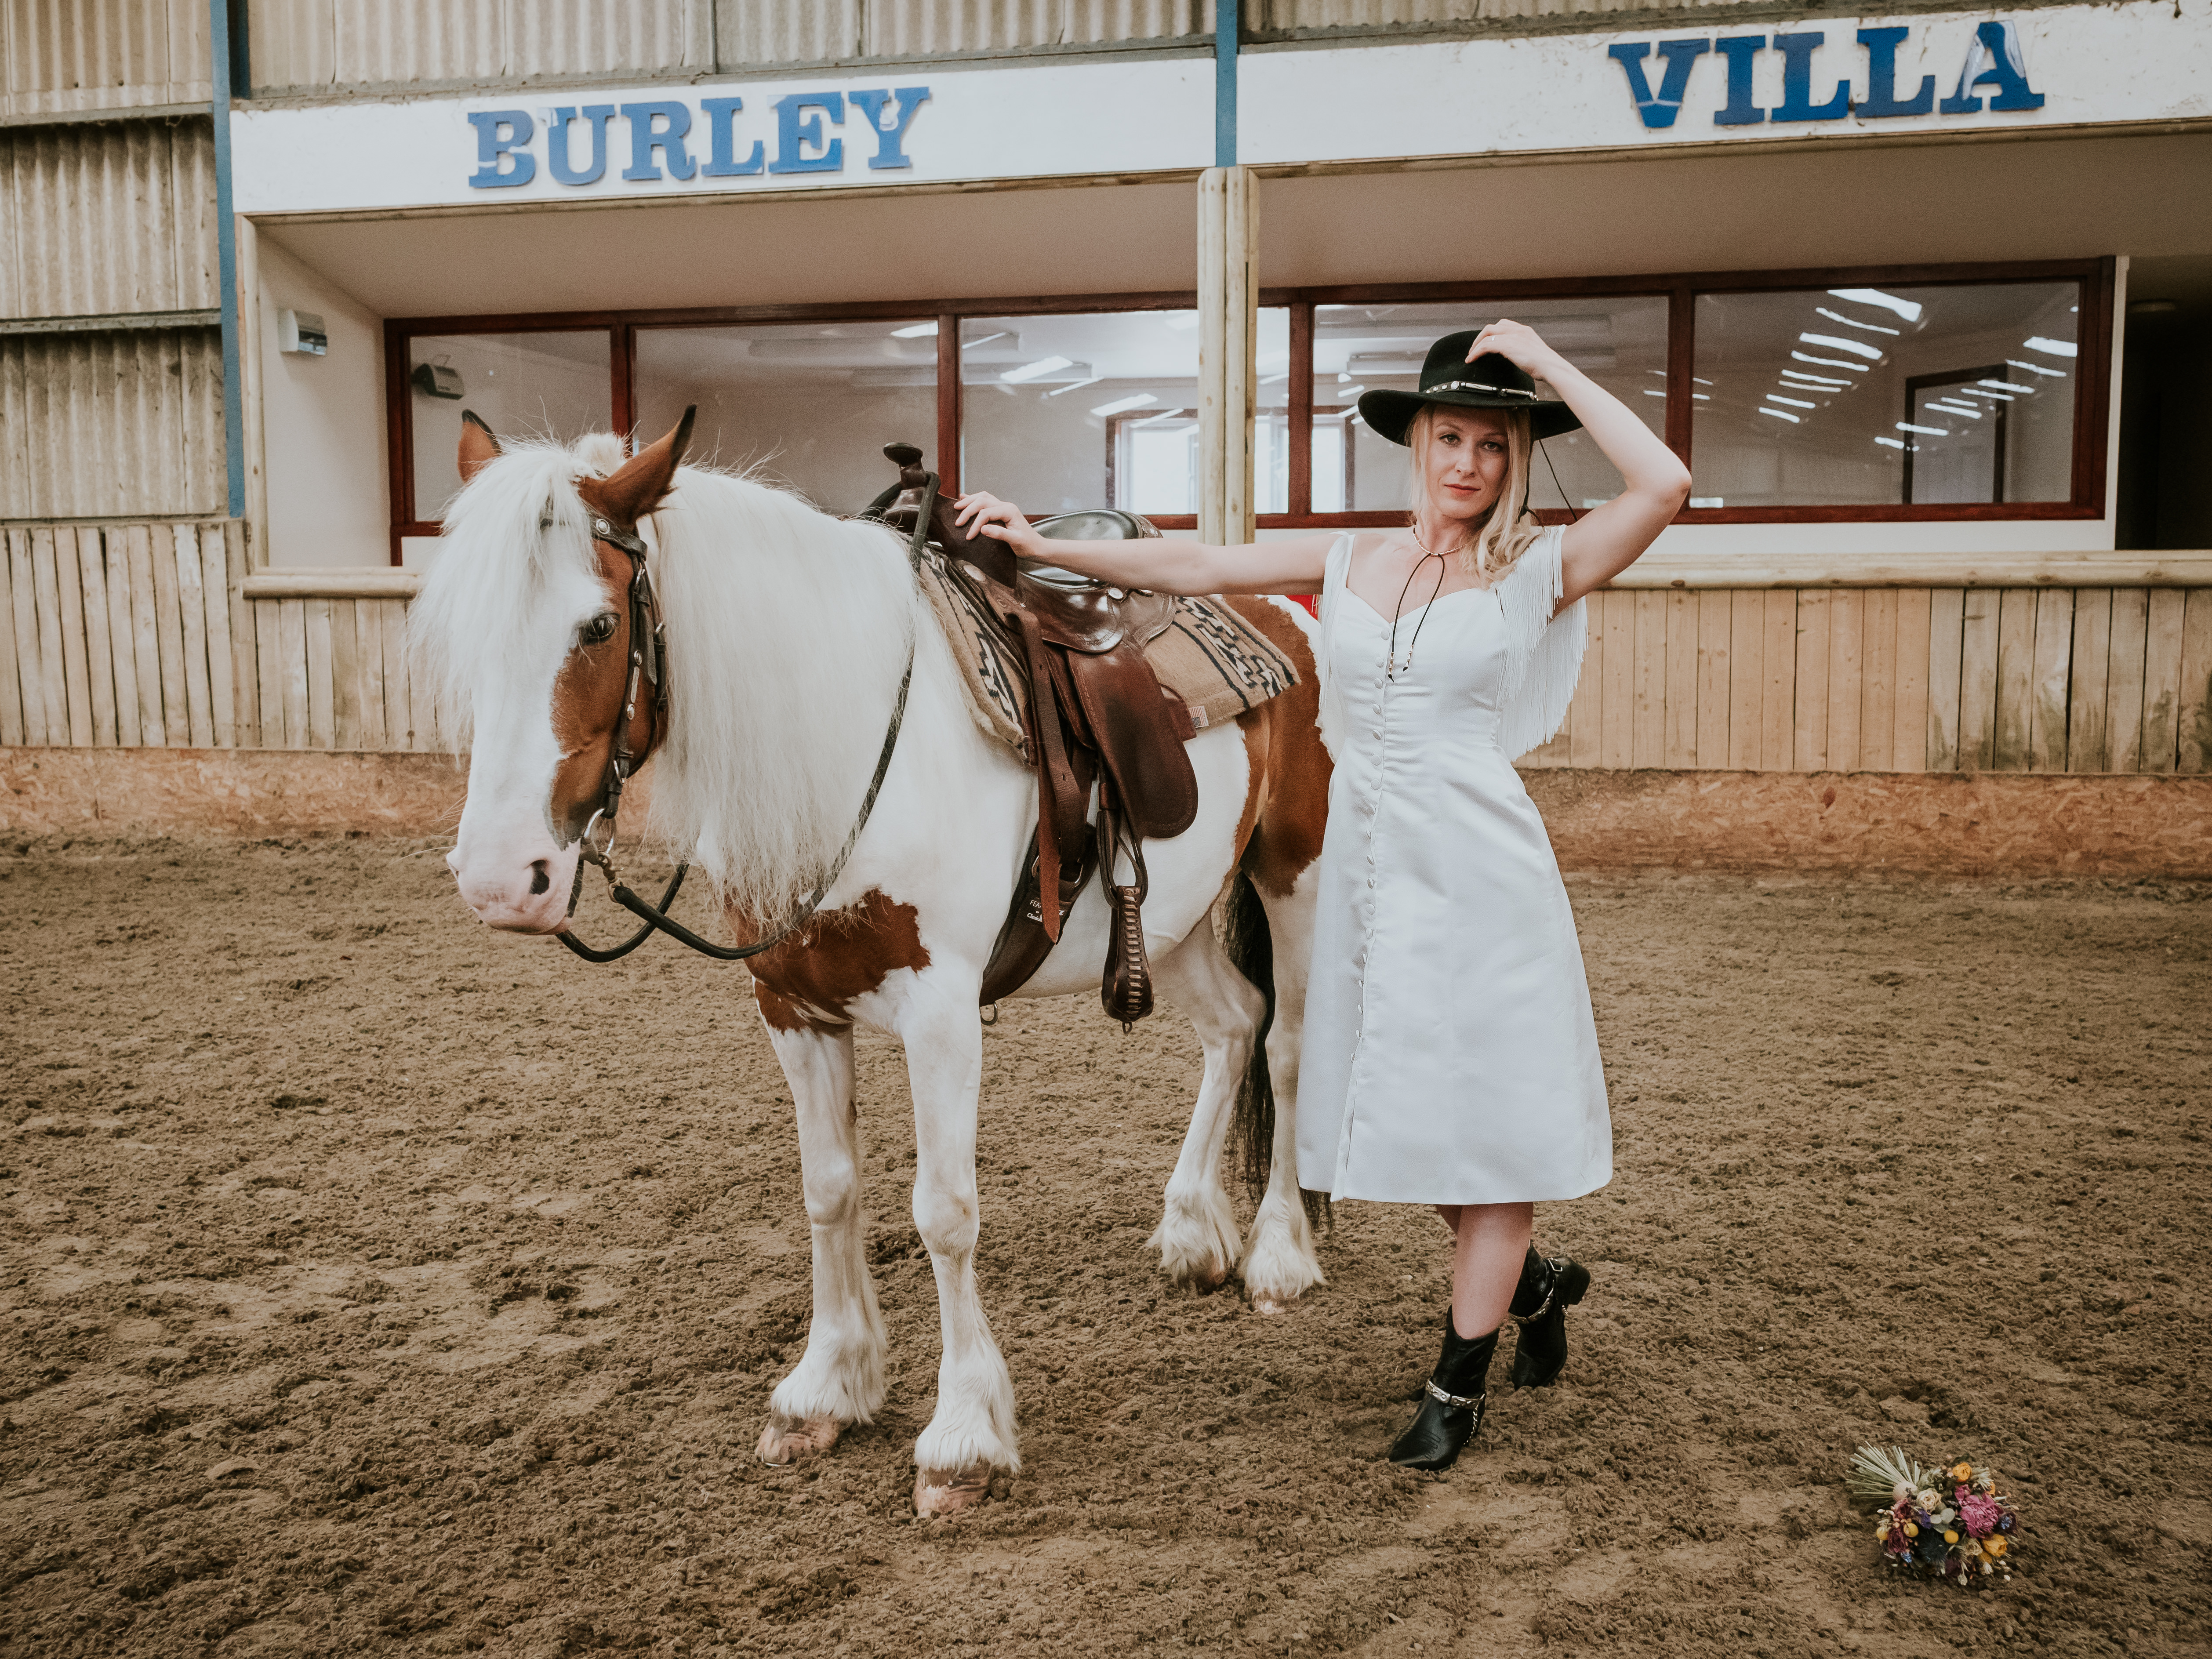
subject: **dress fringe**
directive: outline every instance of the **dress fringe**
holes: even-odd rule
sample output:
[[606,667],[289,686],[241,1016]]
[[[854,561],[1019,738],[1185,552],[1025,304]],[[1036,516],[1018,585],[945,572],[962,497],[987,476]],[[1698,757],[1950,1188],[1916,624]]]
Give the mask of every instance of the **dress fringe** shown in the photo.
[[1534,542],[1498,585],[1498,594],[1512,649],[1500,725],[1500,747],[1511,761],[1551,740],[1566,720],[1587,648],[1589,629],[1586,601],[1580,600],[1555,617],[1553,612],[1564,592],[1563,528],[1553,526]]

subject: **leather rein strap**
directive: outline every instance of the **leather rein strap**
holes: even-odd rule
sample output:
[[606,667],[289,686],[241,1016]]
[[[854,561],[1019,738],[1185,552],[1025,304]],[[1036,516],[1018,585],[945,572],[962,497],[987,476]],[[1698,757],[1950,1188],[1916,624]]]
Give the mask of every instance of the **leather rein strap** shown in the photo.
[[[556,935],[573,953],[592,963],[608,963],[626,956],[657,931],[716,961],[743,961],[780,945],[811,918],[843,871],[872,815],[897,744],[910,690],[920,624],[918,621],[886,734],[858,816],[830,871],[809,897],[773,935],[756,944],[734,947],[714,945],[666,915],[689,872],[689,860],[680,862],[657,905],[648,902],[622,880],[613,860],[617,810],[624,786],[641,761],[628,742],[640,691],[647,684],[653,689],[654,727],[647,753],[663,739],[668,717],[669,678],[665,624],[647,568],[646,544],[633,531],[621,531],[602,514],[591,519],[593,537],[623,551],[632,561],[633,574],[629,591],[630,660],[599,801],[579,842],[579,860],[568,908],[572,917],[581,890],[585,863],[601,868],[612,900],[641,919],[641,927],[623,944],[604,950],[592,948],[566,927]],[[931,473],[908,550],[910,565],[920,564],[939,480]]]

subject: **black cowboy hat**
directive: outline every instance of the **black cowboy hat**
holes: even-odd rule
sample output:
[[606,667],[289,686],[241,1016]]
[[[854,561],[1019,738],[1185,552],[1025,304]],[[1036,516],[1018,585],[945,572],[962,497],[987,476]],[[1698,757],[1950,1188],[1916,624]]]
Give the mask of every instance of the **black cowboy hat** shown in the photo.
[[1530,414],[1532,437],[1540,441],[1578,428],[1582,422],[1562,401],[1537,397],[1533,377],[1499,354],[1486,354],[1471,363],[1465,360],[1479,331],[1463,331],[1439,339],[1428,350],[1415,392],[1383,389],[1365,392],[1358,400],[1358,415],[1373,430],[1393,443],[1406,444],[1408,427],[1422,406],[1431,404],[1472,409],[1519,410]]

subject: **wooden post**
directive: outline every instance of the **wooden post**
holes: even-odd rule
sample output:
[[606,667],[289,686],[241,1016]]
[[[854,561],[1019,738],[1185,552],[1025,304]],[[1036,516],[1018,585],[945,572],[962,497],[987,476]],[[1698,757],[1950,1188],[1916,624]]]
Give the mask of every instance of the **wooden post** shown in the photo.
[[1201,174],[1198,196],[1200,347],[1199,393],[1200,431],[1198,538],[1205,543],[1232,544],[1255,538],[1254,410],[1256,400],[1256,183],[1248,168],[1216,167]]

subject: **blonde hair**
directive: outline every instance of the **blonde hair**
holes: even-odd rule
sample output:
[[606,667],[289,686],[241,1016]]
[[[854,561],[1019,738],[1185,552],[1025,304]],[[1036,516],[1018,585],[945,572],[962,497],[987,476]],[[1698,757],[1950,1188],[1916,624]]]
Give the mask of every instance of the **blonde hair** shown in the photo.
[[[1507,440],[1508,462],[1502,494],[1459,555],[1462,570],[1485,585],[1493,584],[1509,572],[1542,531],[1527,510],[1533,442],[1529,416],[1519,410],[1503,410],[1501,414]],[[1409,424],[1407,439],[1415,501],[1412,521],[1418,525],[1421,506],[1426,505],[1426,452],[1440,404],[1424,404]]]

